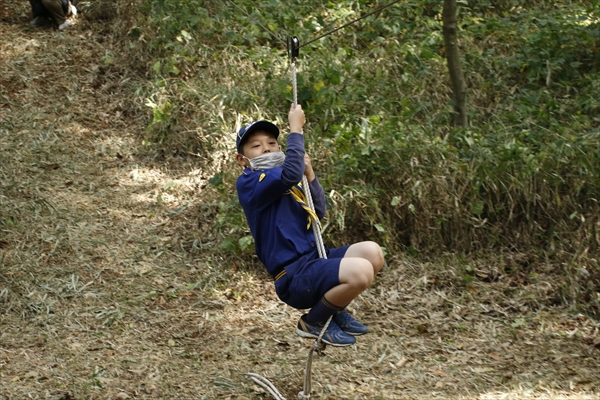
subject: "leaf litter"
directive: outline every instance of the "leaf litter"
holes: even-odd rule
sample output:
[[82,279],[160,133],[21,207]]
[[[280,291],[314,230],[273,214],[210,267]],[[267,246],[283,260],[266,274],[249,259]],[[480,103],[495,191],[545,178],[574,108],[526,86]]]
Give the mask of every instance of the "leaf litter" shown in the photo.
[[[146,121],[140,100],[132,99],[127,85],[99,86],[103,58],[114,44],[96,22],[82,22],[66,32],[29,28],[27,3],[3,6],[0,27],[0,177],[0,398],[88,399],[169,398],[238,399],[269,398],[269,394],[244,375],[253,371],[271,380],[286,398],[295,398],[302,387],[304,368],[311,343],[292,333],[301,312],[285,306],[275,296],[271,280],[255,262],[232,264],[220,255],[217,235],[211,231],[211,211],[203,215],[203,206],[214,199],[202,177],[190,169],[187,161],[175,158],[161,165],[141,147]],[[328,348],[312,362],[312,399],[600,399],[600,324],[589,316],[572,312],[571,308],[549,300],[561,283],[550,279],[526,285],[500,279],[460,281],[458,266],[414,260],[404,255],[389,257],[387,267],[373,286],[351,305],[351,311],[372,329],[354,346],[342,349]],[[114,82],[135,81],[136,77],[116,68],[101,79]],[[139,108],[138,112],[124,112],[125,103]],[[485,278],[491,273],[482,268],[477,275]]]

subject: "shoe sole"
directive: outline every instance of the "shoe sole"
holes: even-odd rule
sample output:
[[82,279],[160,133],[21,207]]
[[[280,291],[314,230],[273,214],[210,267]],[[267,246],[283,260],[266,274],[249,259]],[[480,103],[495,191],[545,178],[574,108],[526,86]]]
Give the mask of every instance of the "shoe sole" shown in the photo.
[[[296,328],[296,333],[300,336],[304,338],[311,339],[318,339],[318,335],[315,335]],[[325,343],[335,347],[343,347],[351,345],[355,343],[352,343],[343,344],[331,342],[325,338],[325,336],[320,340]]]
[[347,334],[355,337],[358,336],[364,335],[368,333],[368,330],[367,332],[357,333],[348,332],[346,331],[342,331]]

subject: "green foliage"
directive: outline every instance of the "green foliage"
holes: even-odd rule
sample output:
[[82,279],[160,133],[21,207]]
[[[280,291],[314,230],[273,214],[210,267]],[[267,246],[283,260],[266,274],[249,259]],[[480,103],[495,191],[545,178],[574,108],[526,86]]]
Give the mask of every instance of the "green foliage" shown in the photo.
[[286,115],[293,97],[284,41],[287,35],[298,35],[303,46],[298,63],[298,100],[307,112],[307,147],[330,199],[325,238],[333,242],[374,239],[391,251],[405,250],[415,254],[444,250],[467,251],[502,248],[535,249],[549,256],[595,254],[599,251],[600,147],[600,23],[597,0],[563,5],[542,0],[526,7],[513,0],[459,2],[459,37],[469,91],[469,129],[450,129],[451,95],[445,60],[440,1],[405,1],[307,45],[311,40],[384,4],[374,1],[304,2],[259,1],[214,2],[153,0],[146,3],[147,20],[131,38],[144,36],[153,59],[149,73],[153,80],[145,95],[151,111],[148,141],[200,154],[220,199],[217,227],[224,235],[223,250],[239,255],[252,254],[252,242],[232,186],[238,169],[231,158],[236,128],[251,119],[268,118],[286,126]]
[[225,233],[224,238],[221,243],[221,248],[227,252],[236,253],[244,252],[248,253],[253,252],[254,246],[254,242],[248,227],[243,213],[236,198],[232,198],[227,202],[221,202],[219,206],[219,212],[217,216],[217,227]]
[[154,133],[149,139],[153,142],[162,142],[168,139],[168,133],[172,123],[171,114],[172,106],[170,102],[166,100],[156,102],[152,97],[147,99],[146,106],[151,108],[153,112],[153,117],[151,122],[147,129],[147,133]]

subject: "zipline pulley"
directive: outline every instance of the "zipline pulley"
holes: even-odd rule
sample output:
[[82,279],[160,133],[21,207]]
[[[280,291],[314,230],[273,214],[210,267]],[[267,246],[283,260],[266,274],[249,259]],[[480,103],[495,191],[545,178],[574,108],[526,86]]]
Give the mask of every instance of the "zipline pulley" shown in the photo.
[[288,38],[288,54],[292,62],[295,62],[296,59],[299,55],[300,45],[299,38],[296,36],[292,36]]

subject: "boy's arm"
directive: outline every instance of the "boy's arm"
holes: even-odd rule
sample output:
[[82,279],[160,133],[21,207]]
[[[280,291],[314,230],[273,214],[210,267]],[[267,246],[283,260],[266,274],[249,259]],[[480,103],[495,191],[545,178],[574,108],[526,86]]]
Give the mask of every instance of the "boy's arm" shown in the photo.
[[290,132],[294,132],[298,133],[303,134],[303,128],[305,121],[305,115],[302,109],[301,105],[297,104],[295,108],[292,106],[288,115],[288,119],[290,127]]
[[305,163],[304,137],[303,132],[303,128],[305,121],[305,116],[301,106],[297,104],[295,108],[291,107],[288,117],[290,128],[290,134],[287,139],[287,143],[286,158],[283,164],[283,169],[281,177],[284,182],[291,187],[301,181],[306,168]]

